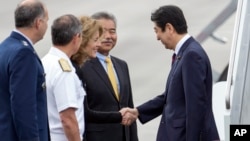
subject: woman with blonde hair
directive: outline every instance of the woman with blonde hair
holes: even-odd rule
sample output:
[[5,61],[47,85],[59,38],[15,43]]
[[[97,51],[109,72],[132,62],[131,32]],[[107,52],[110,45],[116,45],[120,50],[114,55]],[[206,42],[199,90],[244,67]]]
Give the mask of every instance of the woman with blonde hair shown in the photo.
[[[97,50],[100,45],[100,41],[103,33],[103,29],[99,22],[98,21],[87,16],[82,16],[80,17],[80,21],[82,24],[82,35],[81,33],[82,38],[82,42],[78,51],[78,52],[71,57],[72,64],[74,65],[77,74],[80,80],[82,81],[83,87],[85,90],[85,83],[83,79],[82,78],[82,74],[83,76],[81,69],[85,62],[90,58],[95,58],[96,56]],[[84,99],[84,108],[85,122],[96,123],[120,123],[119,117],[121,117],[121,113],[116,111],[110,111],[104,112],[96,111],[89,109],[89,107],[87,101],[87,93]],[[83,136],[83,141],[87,140],[86,139],[87,134],[85,132]],[[85,125],[82,125],[85,127],[86,123]]]
[[82,35],[81,33],[82,38],[82,42],[78,51],[78,52],[71,57],[71,60],[76,68],[76,70],[77,74],[79,70],[86,60],[88,60],[88,58],[92,58],[96,57],[96,53],[98,48],[98,44],[100,44],[100,38],[103,32],[102,26],[100,25],[98,21],[88,16],[82,16],[79,18],[82,25]]

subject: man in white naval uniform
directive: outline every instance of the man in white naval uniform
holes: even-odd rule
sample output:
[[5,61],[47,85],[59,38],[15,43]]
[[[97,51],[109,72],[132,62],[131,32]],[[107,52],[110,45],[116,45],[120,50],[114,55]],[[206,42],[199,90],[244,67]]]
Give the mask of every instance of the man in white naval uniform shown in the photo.
[[70,57],[77,52],[82,41],[81,32],[82,27],[80,22],[75,16],[71,15],[64,15],[56,19],[55,19],[51,28],[52,41],[53,45],[50,49],[48,53],[42,59],[46,75],[47,98],[48,102],[48,113],[50,129],[51,137],[51,141],[81,141],[84,130],[84,113],[83,104],[85,93],[82,86],[81,87],[81,82],[77,76],[74,68],[70,61]]

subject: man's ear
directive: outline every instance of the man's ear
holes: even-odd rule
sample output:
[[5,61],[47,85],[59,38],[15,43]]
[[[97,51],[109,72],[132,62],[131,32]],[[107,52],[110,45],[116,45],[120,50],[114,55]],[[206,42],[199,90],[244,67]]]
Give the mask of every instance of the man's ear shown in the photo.
[[43,22],[41,18],[36,18],[33,23],[33,27],[35,27],[36,29],[40,29],[39,28],[41,24],[41,22]]
[[72,42],[75,44],[77,44],[80,39],[81,38],[82,38],[80,33],[76,34],[73,36]]
[[166,23],[165,28],[165,30],[169,30],[169,32],[173,32],[174,30],[174,26],[173,28],[172,24],[168,23]]

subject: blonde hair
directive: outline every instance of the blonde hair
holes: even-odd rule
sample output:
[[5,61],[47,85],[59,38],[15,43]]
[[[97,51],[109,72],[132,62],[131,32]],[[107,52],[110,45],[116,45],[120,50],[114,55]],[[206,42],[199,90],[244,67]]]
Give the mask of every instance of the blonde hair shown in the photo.
[[88,55],[84,50],[88,44],[90,40],[98,30],[99,32],[99,36],[100,38],[103,32],[103,29],[100,23],[96,20],[88,16],[81,16],[79,19],[82,25],[82,42],[78,51],[78,52],[71,57],[71,60],[79,66],[82,66],[84,62],[88,59]]

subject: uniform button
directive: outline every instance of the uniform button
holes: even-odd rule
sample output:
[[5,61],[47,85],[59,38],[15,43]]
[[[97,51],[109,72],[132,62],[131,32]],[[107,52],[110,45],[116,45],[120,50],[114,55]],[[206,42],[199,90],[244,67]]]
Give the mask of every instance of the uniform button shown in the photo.
[[42,84],[42,88],[45,89],[46,89],[46,83],[44,81]]

